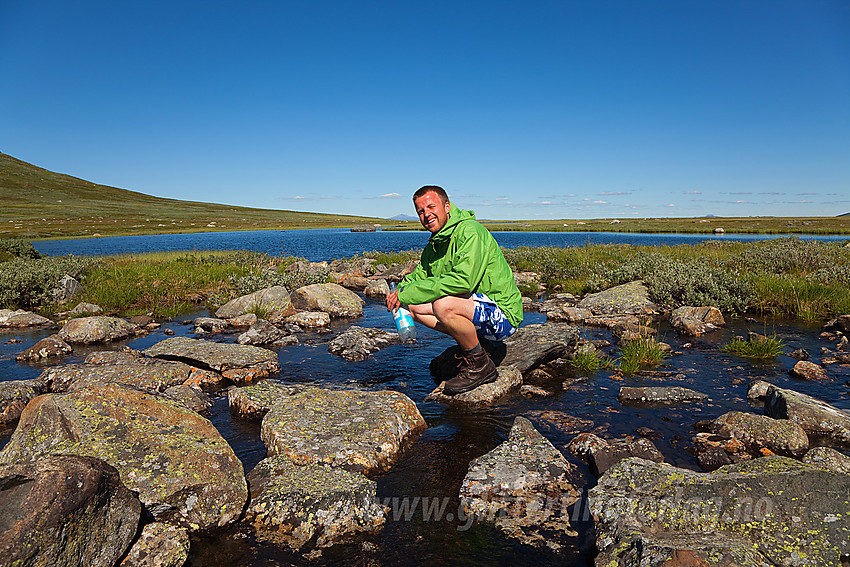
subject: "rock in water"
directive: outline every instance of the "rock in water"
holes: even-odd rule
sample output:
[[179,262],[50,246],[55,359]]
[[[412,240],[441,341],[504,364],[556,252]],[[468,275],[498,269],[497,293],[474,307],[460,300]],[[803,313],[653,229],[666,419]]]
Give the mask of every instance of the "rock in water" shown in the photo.
[[357,326],[351,326],[331,341],[328,346],[328,351],[332,354],[340,356],[346,360],[353,361],[360,361],[369,358],[371,354],[390,344],[394,344],[400,341],[398,333],[390,332],[376,328],[365,328]]
[[659,310],[658,306],[650,301],[648,289],[644,283],[638,280],[617,286],[585,297],[577,304],[578,308],[591,310],[594,315],[619,315],[623,314],[640,315],[655,315]]
[[460,489],[461,504],[467,516],[494,523],[509,536],[536,545],[545,543],[550,539],[540,534],[538,530],[554,530],[562,535],[577,536],[570,526],[567,508],[578,500],[580,493],[572,484],[575,469],[553,445],[534,428],[530,421],[522,417],[516,417],[510,432],[509,439],[488,453],[472,461]]
[[0,381],[0,426],[4,426],[9,425],[17,421],[29,401],[35,398],[46,390],[45,382],[40,379],[35,379],[31,380],[18,380]]
[[59,332],[59,336],[68,343],[75,344],[90,344],[98,342],[108,342],[126,338],[135,334],[136,326],[121,318],[105,316],[93,316],[73,319],[69,320]]
[[490,405],[511,391],[519,388],[522,383],[522,375],[514,365],[497,367],[498,376],[495,382],[484,384],[464,393],[448,396],[443,393],[445,382],[441,383],[438,387],[426,396],[425,401],[435,401],[453,406],[464,407],[481,407]]
[[[596,565],[660,565],[668,559],[671,565],[721,565],[842,566],[841,557],[850,553],[850,502],[850,475],[829,472],[785,457],[772,456],[725,466],[712,473],[701,473],[636,458],[626,459],[612,467],[589,492],[589,504],[596,526],[600,554]],[[686,557],[690,558],[690,563],[674,563]]]
[[156,519],[184,526],[191,531],[203,531],[225,526],[239,517],[247,497],[247,488],[241,463],[227,443],[209,421],[167,397],[148,394],[116,384],[107,384],[64,395],[47,394],[36,398],[25,408],[18,426],[8,444],[0,453],[0,464],[35,461],[49,454],[78,454],[100,458],[119,470],[123,484],[139,493],[139,499]]
[[141,514],[141,504],[134,494],[123,485],[115,468],[96,458],[74,455],[53,455],[36,461],[0,465],[0,564],[8,566],[26,565],[60,567],[96,566],[113,567],[126,551],[136,534]]
[[629,387],[625,386],[620,389],[618,396],[618,400],[624,405],[631,406],[660,406],[708,400],[708,396],[702,393],[687,388],[679,387],[656,387],[652,386],[648,387]]
[[183,567],[188,559],[190,544],[189,536],[185,528],[159,522],[155,522],[145,525],[140,536],[121,563],[119,567]]
[[276,456],[262,460],[248,476],[251,492],[250,503],[246,511],[246,520],[255,527],[260,538],[283,544],[297,550],[308,544],[321,548],[345,541],[352,535],[379,531],[385,521],[384,509],[376,502],[376,483],[361,474],[320,464],[298,466],[286,457]]
[[283,286],[274,286],[235,299],[220,307],[215,313],[216,317],[224,319],[234,318],[255,310],[264,312],[263,318],[276,322],[294,312],[290,295]]
[[791,390],[769,386],[765,406],[765,414],[776,419],[787,419],[799,424],[810,437],[819,438],[825,438],[850,448],[850,414],[813,397]]
[[726,437],[730,436],[741,441],[750,451],[757,454],[760,449],[765,448],[777,454],[794,457],[801,457],[809,450],[809,440],[803,428],[795,422],[785,419],[775,419],[762,415],[733,411],[722,415],[714,420],[711,427],[712,432]]
[[269,454],[286,456],[299,465],[323,463],[367,474],[386,471],[395,463],[401,453],[427,426],[415,404],[404,394],[391,391],[366,392],[351,390],[340,391],[312,388],[293,396],[282,398],[265,416],[262,423],[261,435]]
[[62,356],[72,352],[72,347],[60,338],[59,335],[52,335],[39,341],[34,345],[16,357],[18,361],[33,360],[38,360]]
[[220,372],[227,378],[236,383],[248,382],[279,371],[280,366],[277,354],[273,351],[256,346],[222,343],[182,337],[172,337],[156,344],[144,351],[145,355],[162,359],[181,361]]
[[7,309],[0,309],[0,328],[15,328],[22,327],[43,326],[53,324],[51,320],[31,312],[23,310],[18,310],[14,311]]
[[259,381],[258,383],[238,388],[234,387],[228,390],[228,401],[231,414],[241,418],[250,419],[262,419],[265,415],[281,398],[293,395],[307,389],[306,386],[281,383],[272,379]]
[[337,284],[326,283],[324,284],[314,284],[302,287],[294,291],[292,295],[293,305],[298,309],[309,311],[319,311],[328,313],[333,318],[350,318],[362,316],[364,301],[355,293]]
[[685,306],[676,309],[672,312],[669,320],[672,327],[681,334],[692,336],[698,336],[725,326],[725,321],[719,309],[710,306],[696,307]]

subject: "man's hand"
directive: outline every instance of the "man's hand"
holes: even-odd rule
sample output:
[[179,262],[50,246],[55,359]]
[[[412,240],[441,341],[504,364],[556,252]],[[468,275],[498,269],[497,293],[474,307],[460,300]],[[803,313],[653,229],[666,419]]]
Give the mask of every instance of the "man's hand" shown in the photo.
[[401,304],[398,299],[398,290],[394,290],[396,291],[392,291],[386,295],[386,303],[388,311],[393,311],[399,308]]

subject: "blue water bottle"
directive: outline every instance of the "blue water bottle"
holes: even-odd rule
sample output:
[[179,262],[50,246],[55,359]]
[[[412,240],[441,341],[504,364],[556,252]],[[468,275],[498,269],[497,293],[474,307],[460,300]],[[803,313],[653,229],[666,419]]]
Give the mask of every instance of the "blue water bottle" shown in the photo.
[[[416,340],[416,333],[413,319],[409,311],[402,306],[393,311],[394,320],[398,333],[399,337],[402,342],[411,342]],[[389,286],[390,292],[394,291],[398,288],[395,283],[390,283]]]

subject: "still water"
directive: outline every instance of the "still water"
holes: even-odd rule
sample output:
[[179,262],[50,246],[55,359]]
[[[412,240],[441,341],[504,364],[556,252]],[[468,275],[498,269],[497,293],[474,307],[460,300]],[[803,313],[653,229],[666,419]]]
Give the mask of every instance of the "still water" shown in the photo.
[[[747,386],[757,378],[807,393],[849,411],[848,385],[850,367],[829,366],[830,381],[813,383],[796,380],[787,374],[795,361],[787,355],[761,365],[719,350],[735,335],[746,335],[747,331],[779,335],[786,343],[785,352],[804,347],[818,364],[822,347],[834,348],[834,344],[819,337],[820,327],[769,319],[733,319],[727,328],[693,340],[678,336],[662,322],[658,338],[672,345],[673,353],[659,369],[670,372],[663,378],[643,376],[621,378],[604,369],[590,375],[565,374],[540,385],[552,393],[546,397],[527,398],[513,393],[486,410],[456,410],[423,399],[435,386],[428,369],[429,361],[453,343],[449,338],[419,326],[414,345],[391,345],[362,362],[347,362],[327,352],[328,341],[350,324],[393,329],[392,318],[380,302],[368,298],[363,317],[354,321],[336,321],[329,334],[302,333],[299,344],[277,350],[283,371],[269,379],[322,386],[401,391],[416,402],[429,427],[389,472],[374,477],[379,498],[421,500],[411,514],[392,514],[382,532],[355,544],[335,546],[313,561],[256,539],[248,528],[240,525],[216,538],[193,541],[191,563],[195,567],[305,565],[451,565],[584,566],[593,564],[594,533],[584,497],[570,512],[578,537],[568,540],[562,553],[519,545],[485,523],[471,526],[458,519],[458,491],[470,461],[504,442],[515,417],[526,416],[578,469],[577,483],[585,492],[597,482],[588,467],[569,453],[565,446],[579,432],[592,432],[609,439],[635,435],[639,427],[650,427],[661,436],[655,443],[669,464],[700,470],[695,457],[688,451],[695,423],[733,410],[761,412],[746,401]],[[269,253],[302,256],[314,261],[348,256],[367,250],[403,250],[423,246],[428,234],[421,232],[351,233],[345,230],[227,233],[113,238],[35,243],[40,251],[50,254],[108,254],[162,250],[249,248]],[[676,244],[718,238],[692,235],[648,235],[584,233],[495,233],[501,245],[559,246],[606,242],[628,242],[636,244]],[[247,473],[265,456],[259,422],[234,419],[229,412],[226,395],[219,395],[208,417],[236,451]],[[623,407],[616,398],[621,386],[678,385],[706,393],[709,401],[657,409]],[[15,356],[55,330],[0,332],[0,380],[36,378],[46,365],[16,363]],[[209,314],[203,310],[163,323],[163,329],[151,335],[109,345],[110,350],[126,346],[141,350],[166,338],[162,330],[171,329],[179,336],[191,336],[191,319]],[[448,502],[439,516],[425,513],[422,503],[425,498]],[[581,328],[585,338],[615,341],[607,329]],[[78,362],[100,347],[80,348],[60,362]],[[545,322],[545,316],[527,312],[524,324]],[[0,430],[0,448],[8,441],[11,430]],[[215,340],[234,342],[236,335],[218,335]],[[615,347],[606,351],[616,357]]]
[[[51,256],[72,254],[77,255],[105,255],[162,251],[203,250],[251,250],[275,256],[298,256],[314,262],[354,256],[365,251],[393,252],[425,247],[429,234],[424,231],[379,231],[371,233],[359,233],[344,229],[308,229],[306,230],[227,232],[114,237],[45,241],[37,241],[32,244],[42,253]],[[693,244],[708,240],[724,240],[749,241],[780,237],[782,235],[746,235],[664,234],[565,232],[492,232],[500,245],[506,248],[522,246],[546,246],[569,247],[596,244],[668,245]],[[813,238],[821,240],[846,240],[847,236],[803,236],[799,238]]]

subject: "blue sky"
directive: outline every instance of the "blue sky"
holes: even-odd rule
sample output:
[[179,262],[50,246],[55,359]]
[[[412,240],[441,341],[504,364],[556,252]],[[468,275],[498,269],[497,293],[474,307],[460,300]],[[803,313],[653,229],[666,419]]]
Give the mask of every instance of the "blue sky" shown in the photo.
[[850,2],[811,0],[616,0],[501,2],[326,1],[158,2],[0,0],[0,151],[46,168],[97,182],[159,196],[267,208],[382,216],[413,213],[410,196],[421,184],[442,184],[458,206],[475,210],[479,218],[528,219],[723,215],[830,216],[850,211]]

